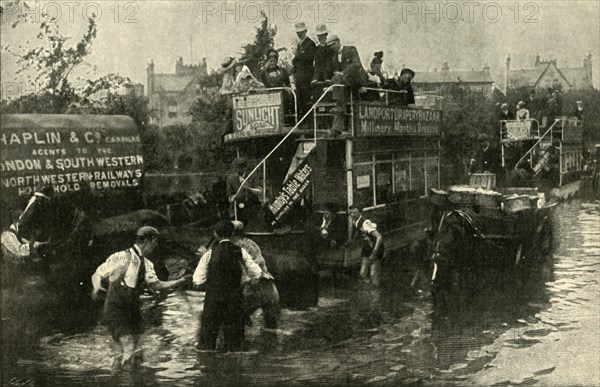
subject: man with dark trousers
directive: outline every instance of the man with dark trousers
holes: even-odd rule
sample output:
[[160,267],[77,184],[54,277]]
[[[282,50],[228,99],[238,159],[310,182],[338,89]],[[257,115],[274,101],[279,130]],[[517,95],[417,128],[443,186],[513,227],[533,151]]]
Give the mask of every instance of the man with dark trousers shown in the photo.
[[223,327],[224,345],[225,351],[238,351],[242,349],[245,333],[243,309],[243,289],[241,283],[244,268],[251,280],[257,280],[262,274],[261,268],[252,258],[247,251],[234,244],[230,239],[234,231],[234,226],[231,221],[221,221],[215,225],[213,237],[217,240],[216,245],[202,256],[192,278],[195,286],[206,284],[206,292],[201,320],[201,326],[198,336],[198,349],[211,350],[216,349],[216,342],[220,328]]
[[340,39],[336,34],[328,35],[327,44],[335,54],[332,57],[332,62],[333,74],[332,83],[346,86],[345,88],[337,87],[333,89],[333,97],[336,102],[336,106],[332,112],[334,117],[331,134],[334,137],[340,134],[345,128],[345,122],[347,93],[351,92],[355,94],[362,88],[368,86],[368,77],[362,65],[358,51],[354,46],[343,46]]
[[302,117],[309,108],[309,104],[311,99],[311,82],[313,78],[314,70],[313,62],[315,57],[316,47],[315,42],[307,36],[307,29],[304,22],[299,22],[295,24],[296,32],[298,39],[295,56],[293,60],[294,80],[296,89],[298,113],[298,117]]
[[332,62],[334,53],[330,46],[327,45],[328,32],[326,24],[321,23],[316,26],[316,35],[318,39],[318,45],[316,46],[316,50],[314,62],[314,73],[312,83],[314,84],[332,80],[333,75],[333,64]]
[[[151,226],[143,226],[137,230],[135,244],[130,248],[113,254],[101,265],[97,269],[91,278],[93,287],[92,298],[96,301],[101,291],[107,292],[103,312],[103,321],[108,327],[119,353],[112,365],[118,367],[132,360],[139,359],[137,346],[142,330],[141,303],[140,296],[146,284],[154,290],[167,290],[186,283],[191,279],[189,275],[170,281],[160,281],[155,272],[153,263],[147,257],[158,245],[159,231]],[[109,279],[109,286],[106,290],[102,285],[103,279]]]

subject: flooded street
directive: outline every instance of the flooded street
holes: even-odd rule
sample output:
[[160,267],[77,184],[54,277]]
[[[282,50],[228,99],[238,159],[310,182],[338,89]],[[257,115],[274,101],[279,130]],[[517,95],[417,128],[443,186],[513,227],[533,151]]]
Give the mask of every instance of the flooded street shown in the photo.
[[260,312],[255,313],[252,326],[247,329],[248,351],[242,353],[198,352],[194,345],[205,293],[188,291],[173,293],[160,302],[145,297],[143,309],[145,330],[141,343],[144,355],[144,362],[135,369],[127,368],[116,374],[111,374],[112,340],[106,328],[98,323],[82,331],[65,330],[42,338],[39,346],[3,369],[2,381],[31,381],[35,385],[244,385],[257,384],[280,385],[395,385],[408,384],[431,385],[598,385],[600,381],[600,356],[598,350],[600,331],[600,202],[586,203],[574,201],[560,205],[554,213],[556,243],[553,268],[524,285],[505,273],[490,273],[490,278],[482,278],[482,285],[452,305],[451,311],[442,313],[433,306],[426,278],[417,281],[417,289],[411,289],[412,272],[407,270],[401,275],[388,278],[381,290],[358,284],[354,278],[323,282],[318,307],[303,311],[282,310],[279,330],[263,330]]

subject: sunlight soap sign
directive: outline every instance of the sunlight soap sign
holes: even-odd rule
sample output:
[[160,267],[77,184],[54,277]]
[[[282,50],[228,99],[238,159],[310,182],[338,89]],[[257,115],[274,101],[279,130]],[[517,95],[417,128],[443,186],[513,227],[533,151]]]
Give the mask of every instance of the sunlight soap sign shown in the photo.
[[234,120],[235,125],[234,132],[225,139],[245,138],[279,133],[283,125],[283,112],[281,91],[270,91],[237,96],[233,98]]

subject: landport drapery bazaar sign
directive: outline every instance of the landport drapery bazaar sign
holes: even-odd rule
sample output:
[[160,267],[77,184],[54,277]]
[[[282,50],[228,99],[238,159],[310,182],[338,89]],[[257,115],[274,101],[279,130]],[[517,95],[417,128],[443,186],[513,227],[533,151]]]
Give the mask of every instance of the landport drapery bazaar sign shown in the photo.
[[357,104],[355,114],[355,128],[357,136],[384,136],[405,135],[428,136],[435,136],[439,135],[441,131],[442,114],[440,110],[416,109],[388,106],[382,106],[363,104]]
[[225,136],[225,140],[233,140],[237,139],[276,134],[280,133],[283,126],[283,108],[281,91],[269,91],[235,96],[233,99],[234,128],[234,132]]
[[139,186],[143,171],[143,160],[140,137],[132,121],[132,127],[124,128],[122,124],[112,128],[108,127],[88,128],[58,127],[33,125],[29,127],[18,128],[11,125],[3,126],[0,133],[0,150],[1,154],[0,171],[0,185],[3,195],[14,196],[30,195],[35,187],[43,183],[52,185],[55,192],[78,191],[84,184],[93,190],[104,190],[128,188]]

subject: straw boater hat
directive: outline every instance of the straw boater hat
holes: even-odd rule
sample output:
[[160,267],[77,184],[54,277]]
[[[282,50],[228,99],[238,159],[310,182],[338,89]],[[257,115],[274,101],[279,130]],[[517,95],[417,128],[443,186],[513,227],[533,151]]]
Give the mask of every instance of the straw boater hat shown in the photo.
[[332,34],[328,36],[326,43],[326,45],[330,45],[336,41],[338,41],[340,40],[337,34]]
[[508,104],[506,103],[502,103],[501,106],[502,109],[507,108],[508,108]]
[[229,56],[225,56],[221,62],[219,70],[220,72],[224,72],[234,67],[237,63],[237,59],[235,57]]
[[298,32],[307,31],[307,28],[305,23],[303,22],[299,22],[295,24],[295,31]]
[[400,74],[401,78],[403,75],[407,73],[411,75],[411,78],[414,78],[415,74],[416,73],[412,70],[408,68],[404,68],[406,69],[402,69]]
[[318,23],[316,27],[316,34],[317,36],[325,34],[328,34],[328,31],[326,25],[323,23]]
[[520,108],[524,106],[524,102],[523,101],[519,101],[517,104],[517,107]]

